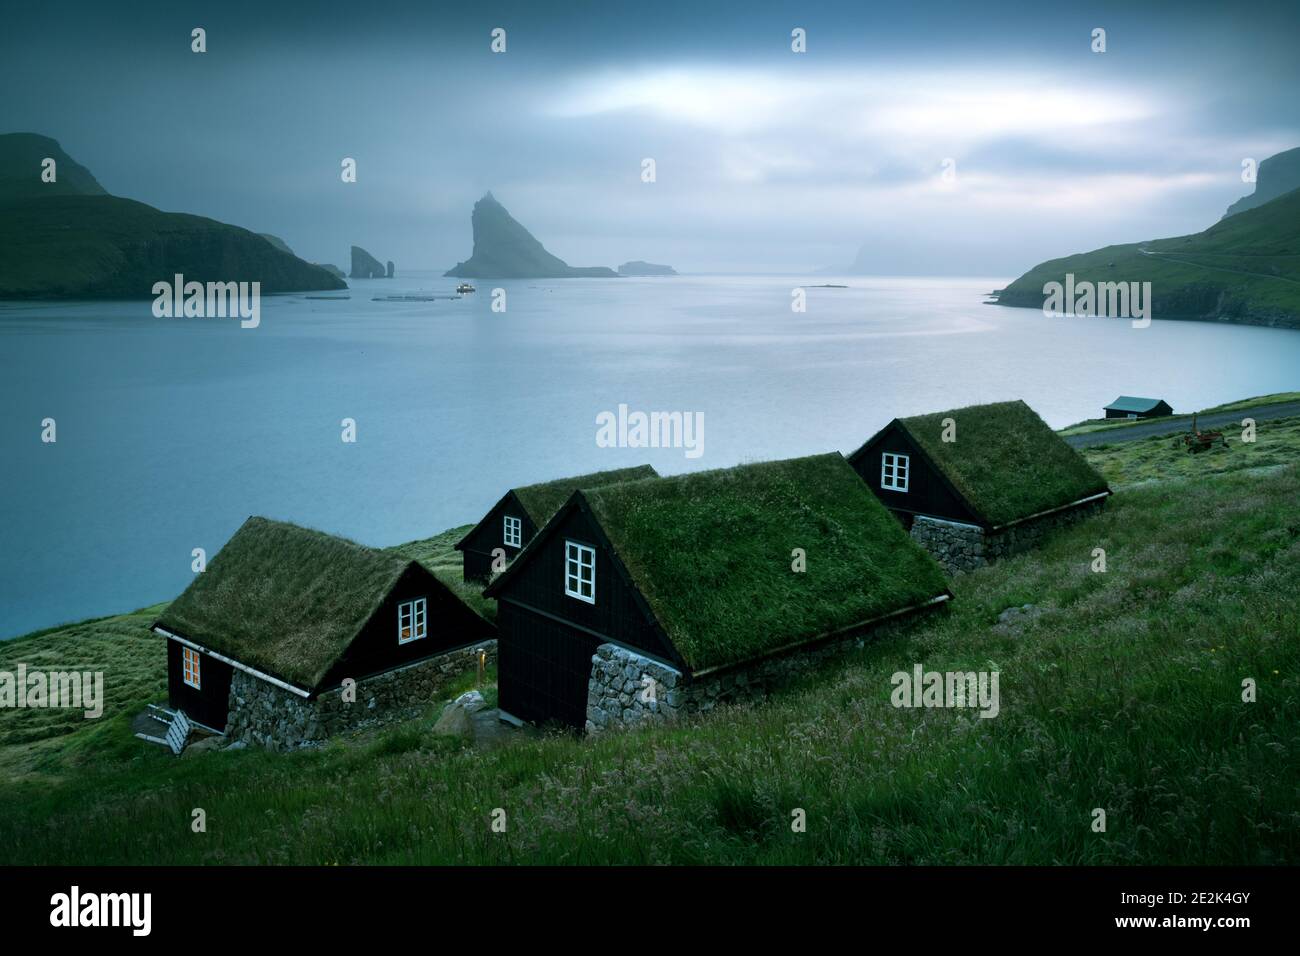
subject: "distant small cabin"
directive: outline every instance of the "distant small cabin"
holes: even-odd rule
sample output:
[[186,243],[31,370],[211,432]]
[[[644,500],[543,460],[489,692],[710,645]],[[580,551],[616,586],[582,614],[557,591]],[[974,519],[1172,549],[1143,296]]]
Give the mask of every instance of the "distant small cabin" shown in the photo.
[[[169,706],[205,728],[279,750],[319,740],[337,731],[397,716],[397,711],[431,701],[439,683],[474,664],[478,655],[495,654],[495,628],[417,561],[291,524],[251,516],[152,627],[167,640]],[[346,701],[340,691],[346,678],[355,681],[355,704]]]
[[706,710],[725,700],[752,694],[822,654],[843,653],[843,644],[886,620],[943,603],[950,596],[941,570],[872,496],[839,453],[617,484],[575,491],[544,526],[530,546],[484,593],[498,601],[498,692],[502,715],[537,723],[552,722],[592,732]]
[[1161,399],[1127,396],[1120,396],[1114,402],[1104,407],[1105,419],[1137,419],[1152,418],[1173,415],[1173,409],[1168,403]]
[[500,571],[521,551],[575,490],[627,481],[658,477],[655,471],[649,464],[627,468],[604,471],[510,489],[464,537],[453,546],[463,554],[463,576],[465,581],[486,581],[492,576],[494,559],[501,559]]
[[1110,493],[1106,480],[1021,400],[976,406],[893,420],[847,458],[875,495],[949,571],[969,570],[1036,545],[1050,529],[1096,511]]

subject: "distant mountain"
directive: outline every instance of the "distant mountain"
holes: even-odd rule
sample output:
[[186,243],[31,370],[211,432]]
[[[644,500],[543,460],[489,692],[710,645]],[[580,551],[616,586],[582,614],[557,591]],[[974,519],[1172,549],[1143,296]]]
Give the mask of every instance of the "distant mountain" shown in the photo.
[[363,248],[353,245],[351,249],[351,269],[349,277],[354,279],[363,278],[382,278],[389,277],[384,265]]
[[1259,164],[1254,192],[1250,195],[1242,198],[1230,205],[1224,215],[1225,218],[1259,206],[1300,187],[1300,147],[1271,156]]
[[618,267],[617,272],[623,276],[674,276],[679,274],[670,266],[650,263],[643,261],[637,260],[624,263]]
[[[152,285],[181,273],[187,281],[259,281],[263,293],[347,288],[346,284],[323,269],[304,262],[253,232],[198,216],[165,212],[132,200],[108,195],[90,172],[64,153],[55,140],[34,134],[0,135],[0,299],[57,298],[153,298]],[[55,159],[56,181],[42,182],[41,171],[44,158]]]
[[260,237],[271,243],[272,246],[281,251],[292,255],[296,255],[284,240],[272,234],[266,233],[259,233]]
[[451,277],[489,278],[617,277],[617,273],[606,267],[572,267],[549,252],[488,192],[474,205],[471,218],[473,234],[473,252],[469,260],[459,263],[444,275]]
[[1152,318],[1209,320],[1300,329],[1300,190],[1292,190],[1281,197],[1223,219],[1205,231],[1193,235],[1114,246],[1041,263],[996,294],[997,304],[1041,308],[1045,302],[1044,284],[1051,282],[1063,283],[1067,274],[1074,275],[1074,283],[1151,282]]
[[181,273],[187,281],[258,281],[263,294],[347,288],[345,283],[325,270],[276,249],[256,233],[198,216],[163,212],[142,203],[113,196],[67,196],[33,199],[0,206],[0,299],[51,298],[152,298],[152,284]]

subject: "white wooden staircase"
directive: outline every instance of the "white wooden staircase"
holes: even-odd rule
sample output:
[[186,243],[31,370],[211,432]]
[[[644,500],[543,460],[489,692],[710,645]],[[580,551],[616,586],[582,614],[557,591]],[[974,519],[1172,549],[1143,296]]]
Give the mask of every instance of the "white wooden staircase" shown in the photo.
[[140,715],[135,724],[136,730],[135,736],[146,741],[169,747],[173,754],[179,755],[186,745],[192,729],[191,722],[182,710],[173,711],[151,704],[146,713]]

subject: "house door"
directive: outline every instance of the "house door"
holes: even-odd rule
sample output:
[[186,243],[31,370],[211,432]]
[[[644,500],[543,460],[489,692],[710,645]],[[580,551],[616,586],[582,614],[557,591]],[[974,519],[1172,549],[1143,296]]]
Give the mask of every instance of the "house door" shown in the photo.
[[519,608],[507,602],[501,602],[498,611],[498,695],[501,709],[518,718],[539,724],[554,721],[578,729],[585,728],[587,695],[593,656],[600,642],[595,637]]

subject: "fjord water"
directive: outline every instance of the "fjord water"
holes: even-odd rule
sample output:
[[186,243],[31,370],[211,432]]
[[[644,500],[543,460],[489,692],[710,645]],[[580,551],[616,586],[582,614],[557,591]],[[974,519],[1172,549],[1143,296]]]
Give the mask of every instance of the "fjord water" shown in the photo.
[[[1089,418],[1120,393],[1164,397],[1179,411],[1297,387],[1300,332],[1161,320],[1139,330],[1123,319],[1045,318],[1039,311],[981,304],[1004,280],[769,277],[482,281],[475,296],[429,302],[373,302],[373,296],[452,291],[455,281],[419,274],[393,280],[354,280],[347,301],[288,296],[263,298],[260,328],[241,329],[236,319],[154,319],[150,303],[0,303],[3,374],[0,378],[0,638],[39,627],[132,609],[175,596],[192,579],[191,551],[202,547],[210,559],[249,514],[289,520],[384,547],[475,521],[510,486],[649,461],[662,474],[834,450],[851,451],[893,417],[982,402],[1023,397],[1054,427]],[[688,459],[683,450],[598,448],[595,417],[622,404],[633,410],[704,413],[703,455]],[[491,312],[492,287],[506,289],[506,312]],[[807,312],[790,309],[795,287],[807,288]],[[57,443],[41,443],[41,422],[57,422]],[[356,420],[356,443],[340,440],[345,417]]]

